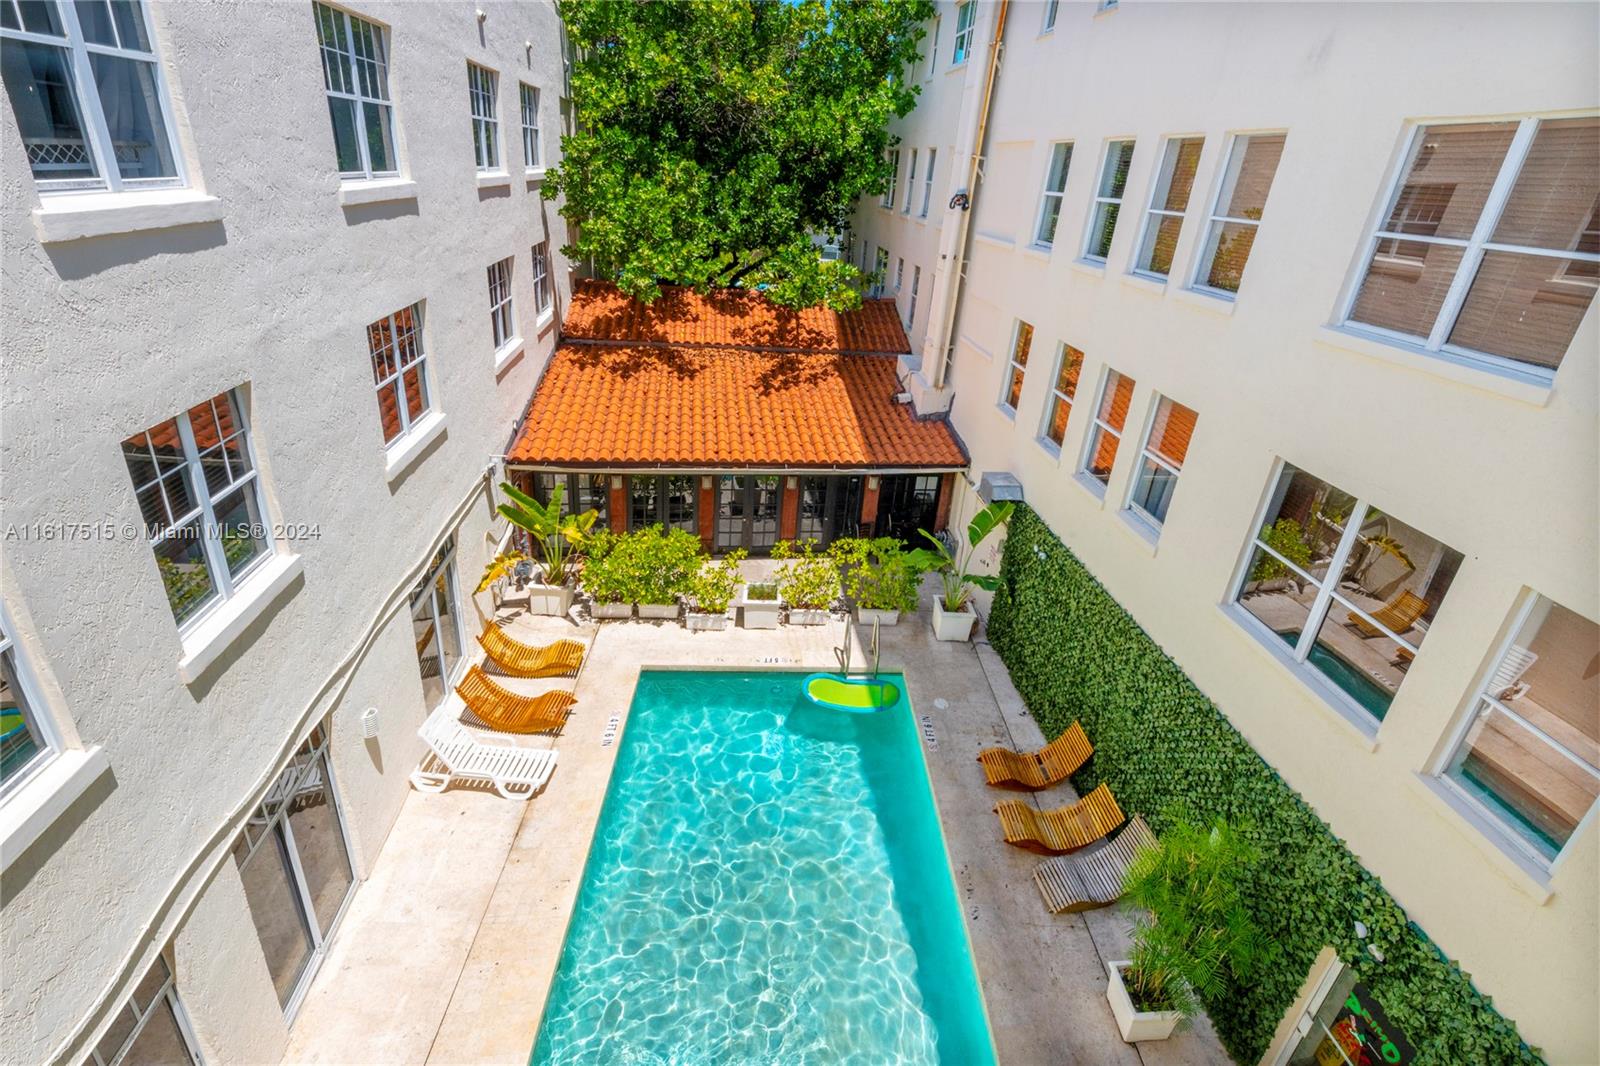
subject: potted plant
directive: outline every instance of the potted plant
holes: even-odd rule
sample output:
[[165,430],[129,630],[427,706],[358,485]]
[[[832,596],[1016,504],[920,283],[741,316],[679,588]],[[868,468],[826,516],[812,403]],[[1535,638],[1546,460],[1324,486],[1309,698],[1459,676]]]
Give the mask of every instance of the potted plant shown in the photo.
[[689,630],[719,630],[727,628],[729,611],[742,580],[739,565],[747,553],[740,549],[729,552],[720,562],[713,562],[708,558],[703,560],[698,570],[689,581],[686,622]]
[[895,626],[903,612],[915,612],[917,604],[919,580],[921,576],[903,542],[893,537],[874,538],[843,538],[834,542],[828,551],[843,568],[842,583],[846,594],[855,604],[858,624],[868,625]]
[[1242,882],[1258,852],[1224,821],[1217,820],[1208,830],[1180,820],[1160,838],[1159,846],[1142,849],[1131,864],[1123,884],[1124,902],[1148,912],[1135,922],[1130,959],[1108,962],[1107,997],[1124,1041],[1167,1039],[1179,1022],[1197,1013],[1202,1001],[1223,995],[1226,980],[1247,978],[1258,949],[1258,936],[1242,898]]
[[700,565],[700,540],[692,534],[677,528],[666,530],[658,524],[629,534],[622,545],[612,551],[612,555],[622,554],[629,572],[627,579],[641,619],[675,619],[680,612],[679,597],[688,591],[690,580]]
[[974,515],[967,528],[967,546],[952,553],[941,540],[924,530],[919,531],[933,546],[932,550],[925,548],[910,553],[912,564],[919,572],[934,571],[941,576],[942,594],[934,600],[933,627],[937,639],[943,641],[969,641],[976,622],[976,614],[970,602],[973,587],[992,592],[999,587],[998,577],[971,573],[970,569],[979,546],[994,530],[1005,525],[1014,513],[1015,503],[1006,501],[990,503]]
[[624,538],[605,528],[592,533],[585,546],[585,558],[582,573],[582,586],[591,598],[590,613],[594,619],[630,619],[635,606],[629,596],[625,553],[619,557],[615,550]]
[[[597,518],[597,512],[592,510],[579,514],[562,514],[563,486],[558,482],[552,491],[548,503],[543,504],[506,482],[499,486],[509,501],[498,505],[498,511],[514,525],[530,534],[542,563],[542,579],[529,584],[529,611],[538,614],[564,616],[570,608],[575,591],[573,576],[575,559]],[[492,572],[505,557],[504,553],[489,565],[479,586],[480,591],[502,575]]]
[[780,598],[789,607],[788,622],[798,625],[819,625],[826,622],[831,608],[840,595],[841,589],[838,566],[830,556],[817,552],[815,539],[801,542],[781,541],[774,546],[772,557],[783,562],[776,570],[775,581]]
[[738,605],[741,609],[742,627],[748,629],[774,629],[778,628],[781,603],[776,583],[770,582],[758,582],[745,585],[738,600]]

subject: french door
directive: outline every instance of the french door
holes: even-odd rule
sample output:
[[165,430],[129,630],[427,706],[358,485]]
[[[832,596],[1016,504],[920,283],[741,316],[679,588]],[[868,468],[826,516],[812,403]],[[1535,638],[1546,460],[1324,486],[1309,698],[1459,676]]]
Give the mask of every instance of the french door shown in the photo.
[[899,475],[883,477],[875,531],[877,535],[896,537],[909,543],[923,542],[916,530],[935,531],[941,476],[936,475]]
[[718,478],[718,490],[715,535],[715,547],[718,553],[743,547],[753,554],[768,554],[778,538],[780,509],[783,478],[778,475],[723,475]]
[[460,625],[454,563],[455,542],[452,535],[434,557],[427,573],[412,592],[411,605],[414,638],[427,708],[431,710],[443,700],[462,661],[463,636]]
[[862,500],[862,476],[812,476],[799,478],[798,525],[797,532],[800,539],[812,539],[824,546],[841,537],[859,535]]

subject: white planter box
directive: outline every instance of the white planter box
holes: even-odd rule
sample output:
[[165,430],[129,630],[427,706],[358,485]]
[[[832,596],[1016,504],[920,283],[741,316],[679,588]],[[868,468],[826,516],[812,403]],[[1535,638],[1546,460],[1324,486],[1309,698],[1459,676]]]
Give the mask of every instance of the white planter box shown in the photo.
[[858,625],[869,627],[875,623],[882,627],[892,627],[897,625],[901,615],[899,610],[881,610],[856,607]]
[[1181,1019],[1181,1014],[1175,1011],[1141,1012],[1136,1010],[1122,980],[1121,970],[1130,964],[1127,960],[1107,961],[1108,976],[1107,997],[1123,1040],[1129,1043],[1139,1041],[1168,1039]]
[[680,608],[678,604],[648,604],[642,603],[637,605],[640,619],[665,620],[674,620],[678,617]]
[[936,638],[941,641],[961,642],[970,640],[977,618],[969,602],[960,612],[949,612],[944,609],[942,597],[935,597],[934,601],[932,625]]
[[751,601],[747,599],[742,599],[736,605],[742,609],[742,627],[748,629],[778,629],[781,601],[776,599]]
[[825,624],[829,618],[829,611],[822,609],[809,609],[790,607],[788,615],[788,622],[793,625],[812,626]]
[[686,624],[688,629],[694,631],[710,631],[723,630],[728,627],[729,619],[727,613],[698,613],[692,611],[686,614]]
[[571,608],[576,588],[571,584],[558,586],[531,583],[526,586],[528,598],[528,610],[534,614],[564,617]]
[[606,603],[592,602],[590,609],[591,616],[596,619],[632,619],[634,605],[630,603]]

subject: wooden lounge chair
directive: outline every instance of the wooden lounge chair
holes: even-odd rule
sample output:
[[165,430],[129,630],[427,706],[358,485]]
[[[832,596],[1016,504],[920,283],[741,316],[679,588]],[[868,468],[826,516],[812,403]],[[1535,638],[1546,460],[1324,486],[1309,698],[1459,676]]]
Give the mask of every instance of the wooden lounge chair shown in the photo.
[[1147,847],[1157,846],[1157,840],[1140,815],[1134,815],[1112,840],[1094,851],[1048,858],[1035,869],[1034,878],[1048,911],[1053,914],[1065,912],[1073,913],[1110,905],[1119,898],[1127,871],[1137,853]]
[[1064,780],[1083,766],[1094,750],[1079,722],[1074,721],[1061,735],[1036,752],[1019,753],[1003,748],[992,748],[981,751],[978,757],[990,786],[1013,789],[1036,791]]
[[[1429,606],[1427,602],[1407,589],[1390,603],[1371,613],[1371,617],[1397,635],[1403,634],[1414,625]],[[1385,636],[1383,632],[1353,610],[1347,613],[1347,625],[1369,638]]]
[[555,750],[522,747],[478,735],[464,728],[446,703],[434,711],[418,731],[431,750],[410,776],[413,786],[420,791],[435,793],[443,791],[454,780],[477,780],[489,782],[497,793],[508,799],[528,800],[546,784],[554,769],[558,754]]
[[477,638],[489,659],[508,675],[525,678],[568,676],[576,674],[583,661],[585,647],[581,642],[563,639],[542,647],[527,645],[510,637],[499,625],[487,624]]
[[996,808],[1006,843],[1044,854],[1060,854],[1077,850],[1100,839],[1123,822],[1124,816],[1107,784],[1102,784],[1087,796],[1068,806],[1040,812],[1024,800],[1003,800]]
[[488,678],[479,665],[473,665],[456,689],[467,709],[479,722],[491,729],[506,733],[527,734],[560,730],[575,700],[571,692],[553,691],[536,696],[523,696],[505,689]]

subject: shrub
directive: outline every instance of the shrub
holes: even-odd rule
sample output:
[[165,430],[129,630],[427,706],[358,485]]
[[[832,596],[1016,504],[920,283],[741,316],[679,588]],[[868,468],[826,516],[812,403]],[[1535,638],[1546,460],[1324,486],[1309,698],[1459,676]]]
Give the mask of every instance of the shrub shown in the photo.
[[838,566],[830,556],[818,552],[816,540],[782,541],[774,546],[772,557],[784,562],[777,569],[775,582],[780,596],[789,606],[804,609],[829,610],[840,596],[841,588]]
[[583,587],[595,602],[609,604],[632,602],[625,597],[630,590],[627,577],[626,558],[618,559],[615,550],[625,539],[606,528],[591,535],[587,543],[582,575]]
[[[1303,570],[1309,569],[1312,553],[1311,547],[1305,540],[1301,526],[1296,520],[1289,518],[1280,518],[1272,525],[1263,529],[1260,540]],[[1279,560],[1264,552],[1247,579],[1253,583],[1274,580],[1290,575],[1292,571]]]
[[893,537],[875,538],[843,538],[834,542],[828,552],[843,568],[842,582],[845,593],[858,607],[874,610],[914,612],[917,607],[921,571],[914,563],[903,542]]
[[688,591],[690,580],[699,568],[701,544],[696,536],[680,529],[664,530],[659,524],[621,536],[609,534],[590,540],[583,584],[597,603],[620,603],[669,604]]
[[698,570],[689,581],[690,609],[700,613],[724,614],[728,611],[742,581],[739,565],[746,555],[743,549],[728,552],[719,563],[704,558]]

